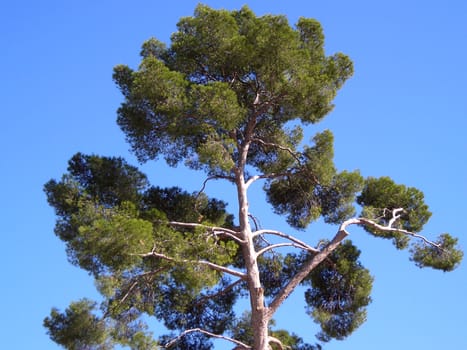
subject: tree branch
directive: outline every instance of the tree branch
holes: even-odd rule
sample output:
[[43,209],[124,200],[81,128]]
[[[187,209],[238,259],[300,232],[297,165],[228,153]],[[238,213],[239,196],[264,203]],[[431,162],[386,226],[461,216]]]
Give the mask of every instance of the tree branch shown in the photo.
[[196,301],[195,306],[199,306],[203,304],[206,300],[214,298],[220,295],[222,295],[226,293],[234,288],[239,284],[243,282],[243,279],[240,279],[232,283],[223,289],[217,292],[210,295],[206,295]]
[[348,232],[345,230],[345,226],[341,225],[341,226],[333,239],[320,251],[311,258],[311,259],[304,263],[302,267],[289,281],[278,293],[270,304],[268,312],[270,317],[275,313],[280,306],[290,295],[293,291],[308,275],[314,268],[324,260],[325,260],[328,255],[339,246],[342,241],[348,236]]
[[[440,245],[434,242],[429,240],[423,236],[407,230],[395,228],[391,227],[395,220],[391,219],[389,222],[388,226],[385,226],[378,224],[371,220],[366,218],[353,219],[357,221],[348,224],[354,224],[368,226],[384,232],[400,233],[414,237],[423,240],[427,244],[440,249]],[[399,215],[396,217],[400,217]]]
[[247,188],[254,182],[260,179],[272,179],[287,176],[289,176],[293,173],[291,172],[286,172],[282,173],[274,173],[257,175],[251,176],[246,183],[246,188]]
[[211,337],[225,340],[233,343],[238,345],[239,346],[243,349],[251,349],[251,346],[249,346],[239,341],[229,337],[217,334],[215,334],[200,328],[192,328],[194,329],[189,329],[184,331],[178,336],[164,345],[163,348],[169,348],[172,346],[181,339],[181,338],[190,333],[197,332],[205,334]]
[[224,179],[232,181],[236,180],[232,177],[220,175],[212,175],[214,176],[210,176],[204,180],[202,187],[197,193],[196,198],[197,199],[201,193],[203,193],[206,187],[208,181],[212,180],[223,179]]
[[308,251],[314,253],[318,253],[321,251],[317,249],[310,246],[304,242],[294,237],[279,231],[266,229],[264,230],[260,230],[253,232],[253,237],[260,235],[269,234],[281,237],[286,239],[296,244],[300,248]]
[[301,245],[294,243],[278,243],[276,244],[272,244],[268,246],[267,246],[256,253],[256,255],[257,257],[262,255],[263,254],[268,251],[276,248],[290,246],[288,247],[293,247],[301,249],[307,250],[306,248]]
[[265,142],[264,140],[257,138],[253,138],[252,141],[255,142],[262,144],[264,146],[274,147],[287,152],[297,161],[300,166],[301,162],[301,161],[297,153],[293,151],[290,147],[286,147],[275,143]]
[[284,350],[285,348],[282,342],[278,339],[272,336],[268,336],[268,340],[270,344],[271,343],[277,344],[280,350]]
[[199,228],[199,227],[208,229],[212,234],[217,235],[221,235],[226,236],[240,243],[245,243],[242,239],[237,236],[238,234],[239,233],[233,230],[221,227],[210,226],[197,223],[190,223],[171,221],[167,222],[163,221],[159,221],[162,223],[165,223],[171,226],[185,227],[190,228]]
[[[403,229],[394,228],[390,226],[386,226],[380,225],[367,218],[353,218],[343,222],[340,226],[335,236],[323,249],[304,264],[297,274],[295,274],[284,288],[282,288],[271,303],[268,312],[271,317],[279,307],[298,285],[307,275],[333,251],[337,248],[340,244],[349,234],[347,227],[351,225],[358,225],[369,226],[382,231],[405,234],[422,240],[426,243],[440,249],[440,245],[428,240],[428,239],[423,236],[414,233]],[[400,208],[393,210],[393,218],[388,222],[392,226],[396,220],[401,217],[399,213],[404,210]]]
[[141,257],[156,257],[167,261],[174,262],[178,262],[195,264],[204,265],[214,270],[221,272],[227,273],[234,276],[239,277],[245,280],[247,276],[245,273],[238,271],[219,265],[203,260],[198,260],[178,259],[159,253],[153,251],[153,252],[141,254],[134,254]]

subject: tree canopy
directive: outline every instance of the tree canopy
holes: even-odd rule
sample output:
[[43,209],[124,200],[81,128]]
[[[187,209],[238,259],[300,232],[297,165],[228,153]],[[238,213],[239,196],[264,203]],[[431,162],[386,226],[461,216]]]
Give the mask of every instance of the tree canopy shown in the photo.
[[[258,17],[246,6],[237,11],[217,10],[199,4],[193,16],[180,19],[169,46],[153,38],[143,43],[139,68],[116,65],[113,77],[124,98],[116,118],[138,160],[145,163],[163,157],[169,166],[183,165],[206,174],[206,181],[220,179],[235,185],[238,213],[227,212],[227,203],[200,192],[190,193],[178,187],[166,188],[151,185],[147,176],[121,158],[76,153],[69,162],[68,172],[59,180],[51,180],[44,186],[48,201],[57,214],[56,235],[65,242],[70,262],[88,271],[95,279],[103,300],[100,304],[84,299],[73,303],[64,312],[54,309],[44,322],[52,339],[67,349],[107,349],[119,344],[135,349],[212,349],[212,337],[229,341],[238,349],[317,349],[321,346],[306,344],[298,335],[273,328],[273,316],[284,301],[298,286],[304,286],[307,312],[321,329],[317,336],[320,341],[346,338],[366,320],[366,307],[371,301],[372,276],[359,260],[360,250],[347,238],[349,225],[361,226],[372,236],[391,240],[398,250],[410,247],[411,258],[417,266],[452,271],[460,262],[463,254],[456,246],[458,240],[445,232],[434,242],[420,234],[431,214],[420,190],[400,184],[387,177],[364,177],[357,171],[338,171],[333,161],[333,133],[329,130],[317,133],[309,143],[303,140],[303,128],[319,122],[332,110],[334,96],[353,72],[352,61],[342,53],[325,55],[323,30],[317,20],[302,18],[292,27],[285,16],[269,15]],[[261,182],[272,211],[283,216],[297,235],[260,227],[249,211],[248,188],[256,182]],[[309,243],[308,226],[319,219],[339,227],[333,237],[324,237],[314,246]],[[149,315],[163,323],[170,333],[155,338],[145,322]],[[237,316],[235,305],[240,298],[249,298],[251,307],[249,312]]]

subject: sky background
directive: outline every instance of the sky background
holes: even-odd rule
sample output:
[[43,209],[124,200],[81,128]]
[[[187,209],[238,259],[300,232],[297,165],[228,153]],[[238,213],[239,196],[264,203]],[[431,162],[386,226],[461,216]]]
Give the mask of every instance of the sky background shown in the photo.
[[[0,61],[1,71],[0,98],[1,199],[0,204],[2,249],[0,260],[2,270],[0,294],[0,344],[3,349],[59,349],[46,335],[42,322],[53,306],[64,310],[71,301],[84,297],[97,298],[92,279],[85,273],[67,262],[64,246],[53,233],[55,218],[42,190],[44,183],[63,174],[69,158],[78,151],[109,156],[124,156],[132,165],[137,163],[115,121],[116,110],[123,99],[111,78],[113,66],[122,63],[137,68],[141,43],[152,36],[168,43],[180,17],[192,15],[197,1],[104,0],[100,1],[20,1],[5,1],[0,8]],[[293,25],[300,16],[316,18],[324,26],[327,53],[343,52],[351,57],[355,66],[355,76],[345,84],[335,101],[335,108],[325,121],[309,130],[309,138],[317,131],[330,128],[335,134],[335,162],[340,170],[359,169],[364,176],[391,176],[395,181],[422,189],[434,215],[423,233],[432,238],[445,231],[460,237],[460,246],[466,249],[465,222],[467,215],[467,137],[467,2],[462,0],[444,1],[324,1],[208,1],[204,4],[217,8],[237,9],[246,4],[257,14],[285,14]],[[407,252],[399,252],[387,241],[380,241],[353,227],[350,238],[362,249],[362,261],[374,276],[373,302],[368,308],[368,321],[345,341],[334,341],[324,346],[325,350],[358,349],[467,349],[467,263],[451,273],[416,268],[409,260]],[[301,291],[291,297],[276,316],[277,328],[288,328],[313,343],[317,327],[304,313]],[[204,176],[180,168],[171,169],[159,162],[142,166],[153,184],[164,186],[178,185],[190,191],[199,190]],[[263,226],[293,233],[280,218],[270,214],[270,209],[259,194],[250,204],[252,213],[260,218]],[[312,243],[335,234],[336,226],[313,225],[300,237]],[[210,183],[206,192],[211,195],[227,193],[234,189],[221,183]],[[216,349],[229,349],[231,344],[217,343]],[[256,184],[253,194],[262,186]]]

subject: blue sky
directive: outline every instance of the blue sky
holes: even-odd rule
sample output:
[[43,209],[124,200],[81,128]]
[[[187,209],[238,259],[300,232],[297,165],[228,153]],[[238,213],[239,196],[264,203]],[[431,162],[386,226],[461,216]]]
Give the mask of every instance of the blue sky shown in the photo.
[[[73,300],[83,297],[97,298],[91,278],[67,262],[64,246],[53,234],[54,214],[46,202],[41,186],[51,178],[58,178],[65,172],[68,159],[76,152],[124,156],[132,163],[137,164],[115,122],[117,108],[123,99],[111,80],[112,67],[123,62],[137,68],[141,42],[153,36],[167,42],[180,17],[191,15],[198,1],[159,2],[146,0],[58,1],[29,1],[4,2],[0,11],[1,82],[0,87],[0,143],[2,158],[0,211],[2,220],[2,236],[0,305],[2,310],[0,326],[2,348],[13,350],[33,349],[58,349],[42,329],[42,321],[53,306],[63,309]],[[351,57],[355,65],[355,75],[344,87],[335,101],[335,109],[324,122],[310,129],[309,135],[328,127],[335,133],[335,162],[339,169],[358,169],[366,176],[391,176],[398,182],[417,187],[424,192],[434,216],[423,232],[431,238],[446,231],[458,236],[462,247],[467,248],[465,233],[467,186],[466,138],[467,122],[467,2],[460,0],[444,1],[297,1],[206,1],[212,7],[234,9],[247,4],[258,14],[286,14],[293,25],[300,16],[318,18],[324,28],[328,53],[342,51]],[[390,243],[374,239],[354,228],[350,237],[362,250],[362,260],[375,277],[373,302],[368,309],[368,322],[344,342],[333,341],[324,347],[328,350],[353,349],[466,349],[467,275],[466,263],[451,274],[416,268],[408,259],[407,253],[396,251]],[[311,342],[318,329],[304,313],[300,292],[293,295],[276,317],[278,327],[288,328]],[[169,169],[161,163],[143,165],[153,183],[163,186],[178,185],[192,192],[200,188],[203,177],[181,169]],[[272,216],[259,195],[251,204],[252,213],[261,218],[263,226],[289,231],[283,219]],[[332,236],[337,227],[316,225],[309,228],[302,238],[315,243],[319,238]],[[207,189],[209,194],[227,193],[233,189],[214,182]],[[217,349],[229,349],[225,344],[219,344]]]

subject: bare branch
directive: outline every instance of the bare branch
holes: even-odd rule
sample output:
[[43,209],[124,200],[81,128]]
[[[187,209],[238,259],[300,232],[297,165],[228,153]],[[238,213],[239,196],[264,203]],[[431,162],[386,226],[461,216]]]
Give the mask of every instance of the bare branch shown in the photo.
[[278,243],[276,244],[272,244],[268,246],[267,246],[256,253],[256,256],[260,256],[268,251],[276,248],[290,246],[288,247],[293,247],[306,250],[303,246],[295,243]]
[[245,184],[246,188],[247,188],[254,182],[260,179],[272,179],[281,177],[288,176],[292,174],[292,172],[285,172],[283,173],[275,173],[263,174],[259,175],[251,176]]
[[260,230],[253,232],[253,237],[260,235],[269,234],[281,237],[286,239],[296,244],[300,248],[309,251],[313,253],[317,253],[321,251],[317,249],[310,246],[304,242],[292,236],[279,231],[266,229],[264,230]]
[[239,284],[243,282],[243,279],[240,279],[232,283],[223,289],[219,291],[219,292],[204,296],[198,300],[195,304],[195,306],[199,306],[203,304],[206,300],[215,298],[216,297],[222,295],[226,293],[234,288]]
[[259,223],[259,219],[253,215],[252,214],[248,214],[248,215],[252,220],[255,226],[255,229],[258,230],[261,225]]
[[388,223],[387,227],[392,227],[392,226],[396,220],[397,221],[400,217],[400,215],[399,213],[404,211],[404,209],[402,208],[397,208],[392,210],[392,217]]
[[169,348],[172,346],[181,339],[181,338],[190,333],[197,332],[205,334],[211,337],[225,340],[233,343],[238,345],[239,346],[243,349],[251,349],[251,346],[249,346],[239,341],[229,337],[223,335],[215,334],[200,328],[192,328],[194,329],[189,329],[184,331],[178,336],[164,345],[163,348]]
[[[417,238],[423,240],[426,244],[430,245],[439,249],[440,245],[434,242],[429,240],[423,236],[407,230],[395,228],[389,226],[385,226],[378,224],[373,221],[369,219],[363,218],[353,219],[354,220],[346,225],[354,224],[368,226],[384,232],[400,233]],[[389,222],[391,226],[395,221],[393,217]]]
[[139,254],[134,254],[141,257],[156,257],[167,261],[174,262],[190,263],[193,264],[203,265],[217,271],[227,273],[231,275],[244,279],[248,276],[245,273],[238,271],[219,265],[213,263],[208,261],[202,260],[198,260],[178,259],[159,253],[153,251],[149,253]]
[[232,177],[220,175],[212,175],[214,176],[210,176],[204,180],[202,187],[197,193],[196,199],[198,198],[201,193],[203,193],[206,187],[208,181],[213,180],[224,179],[232,181],[234,181],[234,179]]
[[162,221],[160,222],[165,223],[171,226],[174,226],[190,228],[204,228],[211,232],[212,234],[217,235],[222,235],[233,239],[240,243],[244,243],[244,241],[237,236],[238,234],[239,233],[233,230],[221,227],[210,226],[197,223],[189,223],[172,221],[166,222]]
[[275,143],[265,142],[264,140],[257,138],[253,138],[252,141],[255,142],[262,144],[263,146],[267,146],[277,148],[284,151],[288,152],[298,163],[299,164],[301,164],[301,161],[298,154],[291,149],[290,147],[286,147]]

